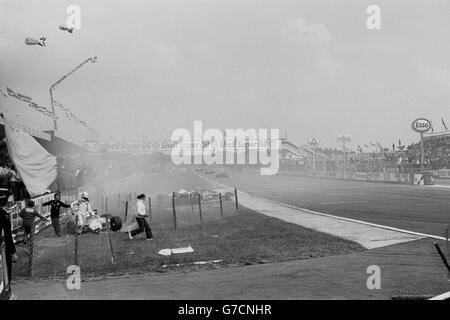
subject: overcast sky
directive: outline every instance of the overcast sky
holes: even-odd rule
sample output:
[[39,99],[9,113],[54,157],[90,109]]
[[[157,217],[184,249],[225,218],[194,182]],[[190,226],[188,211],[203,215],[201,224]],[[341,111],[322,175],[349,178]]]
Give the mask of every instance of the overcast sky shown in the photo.
[[[311,137],[317,137],[322,146],[337,147],[335,140],[338,134],[352,134],[354,145],[378,141],[388,147],[399,139],[407,143],[418,138],[410,127],[411,121],[420,116],[432,119],[436,131],[442,130],[441,116],[450,124],[450,4],[448,0],[395,1],[333,0],[322,1],[278,0],[88,0],[0,0],[0,88],[10,88],[28,95],[41,104],[50,107],[48,90],[51,84],[86,58],[97,54],[99,63],[86,65],[56,89],[55,98],[71,108],[78,117],[97,129],[106,138],[133,140],[146,136],[151,139],[169,139],[173,130],[180,127],[193,130],[193,120],[202,120],[205,128],[278,128],[295,142],[304,143]],[[67,20],[66,7],[76,3],[81,9],[81,29],[70,34],[57,28]],[[367,30],[367,6],[375,4],[381,7],[381,30]],[[38,122],[43,128],[51,122],[30,109],[19,116]],[[23,41],[28,37],[47,36],[47,47],[27,46]],[[61,116],[61,136],[77,136],[76,127],[66,122]]]

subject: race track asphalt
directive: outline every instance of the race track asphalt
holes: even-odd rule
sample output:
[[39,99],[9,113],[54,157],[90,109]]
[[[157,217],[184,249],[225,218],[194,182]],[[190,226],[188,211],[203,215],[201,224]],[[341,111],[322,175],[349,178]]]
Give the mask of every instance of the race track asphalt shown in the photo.
[[284,175],[262,176],[254,172],[246,171],[239,172],[231,171],[228,178],[216,178],[210,174],[206,177],[219,183],[236,188],[251,195],[262,197],[282,203],[319,212],[363,221],[442,237],[450,224],[450,188],[430,186],[416,186],[356,181],[324,179]]

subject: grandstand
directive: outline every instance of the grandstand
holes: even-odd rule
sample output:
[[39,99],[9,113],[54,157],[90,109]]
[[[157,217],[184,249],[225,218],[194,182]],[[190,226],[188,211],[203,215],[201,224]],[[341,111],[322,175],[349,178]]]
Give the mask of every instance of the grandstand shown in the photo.
[[[424,158],[425,166],[430,169],[436,170],[441,169],[445,169],[450,168],[450,131],[446,130],[446,131],[427,133],[424,134]],[[420,158],[420,147],[419,143],[416,143],[409,145],[406,151],[407,156],[410,163],[416,163]]]

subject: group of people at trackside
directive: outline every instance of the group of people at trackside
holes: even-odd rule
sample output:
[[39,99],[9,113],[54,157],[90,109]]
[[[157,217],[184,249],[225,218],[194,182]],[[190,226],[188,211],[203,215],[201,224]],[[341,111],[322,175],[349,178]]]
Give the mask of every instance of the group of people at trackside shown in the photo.
[[[36,217],[42,221],[46,223],[49,219],[40,214],[36,208],[33,200],[27,199],[25,202],[25,208],[20,211],[19,215],[22,219],[22,224],[24,231],[25,240],[25,244],[27,242],[32,231]],[[55,234],[57,237],[61,237],[60,230],[60,223],[59,219],[61,207],[65,208],[69,208],[70,206],[61,201],[59,192],[54,194],[54,199],[49,201],[42,204],[42,206],[51,206],[50,217]]]
[[[42,206],[51,206],[51,219],[56,237],[61,237],[59,218],[61,208],[72,208],[73,213],[77,217],[79,229],[77,231],[81,233],[83,226],[89,216],[96,213],[92,210],[87,193],[83,192],[79,200],[74,201],[70,206],[60,200],[60,194],[56,193],[53,200],[43,203]],[[2,236],[5,242],[6,264],[8,271],[8,278],[10,283],[12,271],[12,263],[18,261],[14,241],[12,235],[10,215],[10,208],[7,209],[8,199],[12,194],[8,189],[0,188],[0,236]],[[135,219],[139,228],[128,232],[129,240],[140,233],[145,232],[146,240],[153,240],[153,235],[150,226],[146,220],[149,216],[145,203],[146,196],[140,193],[137,197]],[[35,206],[34,200],[27,199],[25,208],[18,214],[22,218],[25,238],[26,243],[29,237],[34,230],[33,229],[36,217],[45,222],[49,220],[39,213]]]

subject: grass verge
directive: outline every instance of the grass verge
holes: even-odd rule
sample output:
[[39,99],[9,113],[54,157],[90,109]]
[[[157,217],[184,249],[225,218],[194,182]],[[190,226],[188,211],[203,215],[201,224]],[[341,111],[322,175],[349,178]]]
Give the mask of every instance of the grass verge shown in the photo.
[[[240,213],[200,224],[184,226],[175,231],[168,229],[166,225],[155,222],[151,225],[155,240],[146,242],[143,233],[130,241],[125,233],[110,233],[115,257],[115,265],[111,261],[111,255],[107,234],[86,234],[79,236],[78,260],[83,278],[116,275],[162,272],[183,272],[229,266],[234,266],[322,257],[364,250],[360,245],[351,241],[311,230],[254,212],[243,208]],[[67,277],[66,268],[74,263],[74,236],[57,238],[52,236],[52,230],[48,229],[36,237],[34,253],[34,278]],[[28,278],[27,267],[28,259],[25,248],[19,248],[20,261],[14,265],[15,278]],[[194,249],[193,253],[164,256],[157,254],[160,249],[184,247],[190,245]],[[194,262],[220,260],[220,263],[194,264]]]

